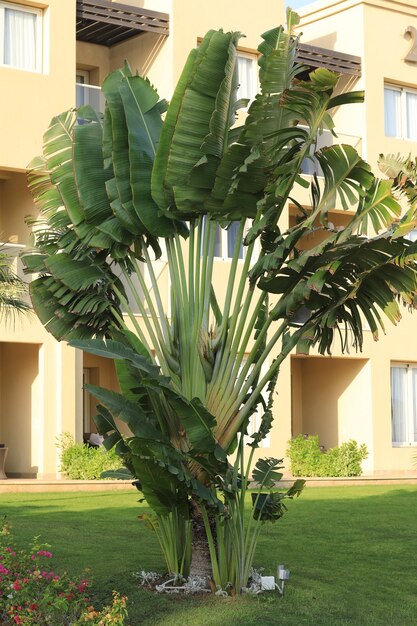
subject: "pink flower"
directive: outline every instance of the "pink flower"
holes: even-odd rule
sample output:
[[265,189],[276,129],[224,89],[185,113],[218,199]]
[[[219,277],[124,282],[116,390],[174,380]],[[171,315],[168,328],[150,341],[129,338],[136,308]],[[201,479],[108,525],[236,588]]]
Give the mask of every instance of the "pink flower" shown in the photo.
[[40,556],[45,556],[47,558],[52,558],[52,556],[53,556],[51,552],[44,550],[39,550],[41,551],[37,551],[37,555]]
[[77,589],[80,593],[84,592],[88,585],[88,581],[87,580],[83,580],[77,585]]
[[15,580],[12,586],[13,586],[13,589],[16,590],[16,591],[21,589],[21,585],[20,585],[18,580]]

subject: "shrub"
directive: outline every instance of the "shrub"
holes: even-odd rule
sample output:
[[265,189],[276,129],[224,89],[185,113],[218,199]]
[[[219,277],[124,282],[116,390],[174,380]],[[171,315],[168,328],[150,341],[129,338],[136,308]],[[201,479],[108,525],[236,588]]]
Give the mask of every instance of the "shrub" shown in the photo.
[[95,611],[87,594],[90,588],[90,581],[69,575],[65,573],[60,575],[55,572],[52,565],[53,555],[47,544],[39,544],[36,538],[28,548],[21,549],[16,547],[8,525],[3,524],[0,534],[0,625],[5,626],[58,626],[72,626],[84,624],[102,626],[110,625],[123,626],[126,613],[126,599],[114,593],[113,605],[104,607],[101,611]]
[[356,441],[351,440],[342,444],[341,446],[332,448],[325,452],[320,449],[319,444],[318,436],[309,436],[299,435],[290,441],[287,451],[291,464],[291,471],[293,476],[300,476],[335,477],[358,476],[362,473],[361,463],[368,455],[367,446],[363,444],[359,446]]
[[97,611],[92,607],[90,607],[83,613],[78,621],[74,623],[74,626],[106,626],[111,624],[113,626],[124,626],[127,615],[126,602],[127,598],[122,596],[116,592],[113,592],[113,601],[111,605],[103,607],[102,611]]
[[59,439],[57,444],[61,452],[61,470],[68,479],[78,480],[90,480],[99,479],[103,471],[119,469],[121,465],[120,459],[114,450],[108,451],[103,447],[98,448],[90,447],[86,444],[82,443],[76,443],[73,437],[68,433],[63,433]]
[[318,436],[304,437],[302,434],[290,440],[287,451],[291,464],[291,471],[293,476],[314,476],[318,470],[322,453],[319,447]]

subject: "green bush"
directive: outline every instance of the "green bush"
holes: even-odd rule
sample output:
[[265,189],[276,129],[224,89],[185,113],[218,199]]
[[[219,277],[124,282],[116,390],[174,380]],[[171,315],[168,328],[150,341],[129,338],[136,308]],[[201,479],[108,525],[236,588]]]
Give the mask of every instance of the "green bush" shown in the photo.
[[73,437],[68,433],[63,433],[59,439],[57,444],[61,452],[61,472],[69,479],[90,480],[99,479],[103,471],[119,469],[121,465],[120,459],[114,450],[108,451],[103,447],[95,448],[83,443],[76,443]]
[[300,476],[309,477],[313,476],[322,477],[336,477],[359,476],[362,472],[361,464],[362,460],[367,458],[368,454],[367,448],[365,444],[359,446],[356,441],[352,440],[341,445],[342,446],[332,448],[325,452],[320,449],[318,436],[310,436],[298,435],[289,442],[287,453],[291,463],[291,471],[293,476]]

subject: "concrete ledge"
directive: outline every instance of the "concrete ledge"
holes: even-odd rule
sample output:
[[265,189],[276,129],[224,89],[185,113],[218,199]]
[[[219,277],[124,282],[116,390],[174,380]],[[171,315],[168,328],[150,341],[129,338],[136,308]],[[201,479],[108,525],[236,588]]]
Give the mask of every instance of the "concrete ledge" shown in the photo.
[[[320,487],[337,486],[357,486],[380,485],[411,484],[417,485],[417,475],[391,476],[387,476],[369,476],[332,478],[324,477],[306,477],[308,478],[298,477],[299,478],[303,478],[306,482],[306,486]],[[280,483],[282,486],[289,487],[297,478],[284,477]]]
[[20,479],[13,478],[5,480],[0,480],[0,493],[30,493],[53,492],[96,491],[110,491],[133,490],[132,481],[115,480],[73,480],[57,479],[53,480],[33,479]]

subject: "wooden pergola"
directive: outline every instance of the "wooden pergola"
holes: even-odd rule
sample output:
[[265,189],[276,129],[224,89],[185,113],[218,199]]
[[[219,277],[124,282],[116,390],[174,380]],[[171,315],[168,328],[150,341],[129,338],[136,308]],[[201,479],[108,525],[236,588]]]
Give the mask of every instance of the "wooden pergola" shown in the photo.
[[342,74],[357,76],[361,76],[361,57],[351,55],[319,47],[313,46],[308,44],[300,43],[297,50],[296,60],[309,68],[314,68],[323,67]]
[[77,0],[76,11],[76,36],[77,40],[103,45],[110,47],[134,36],[149,32],[165,36],[169,36],[169,18],[168,14],[105,0]]

